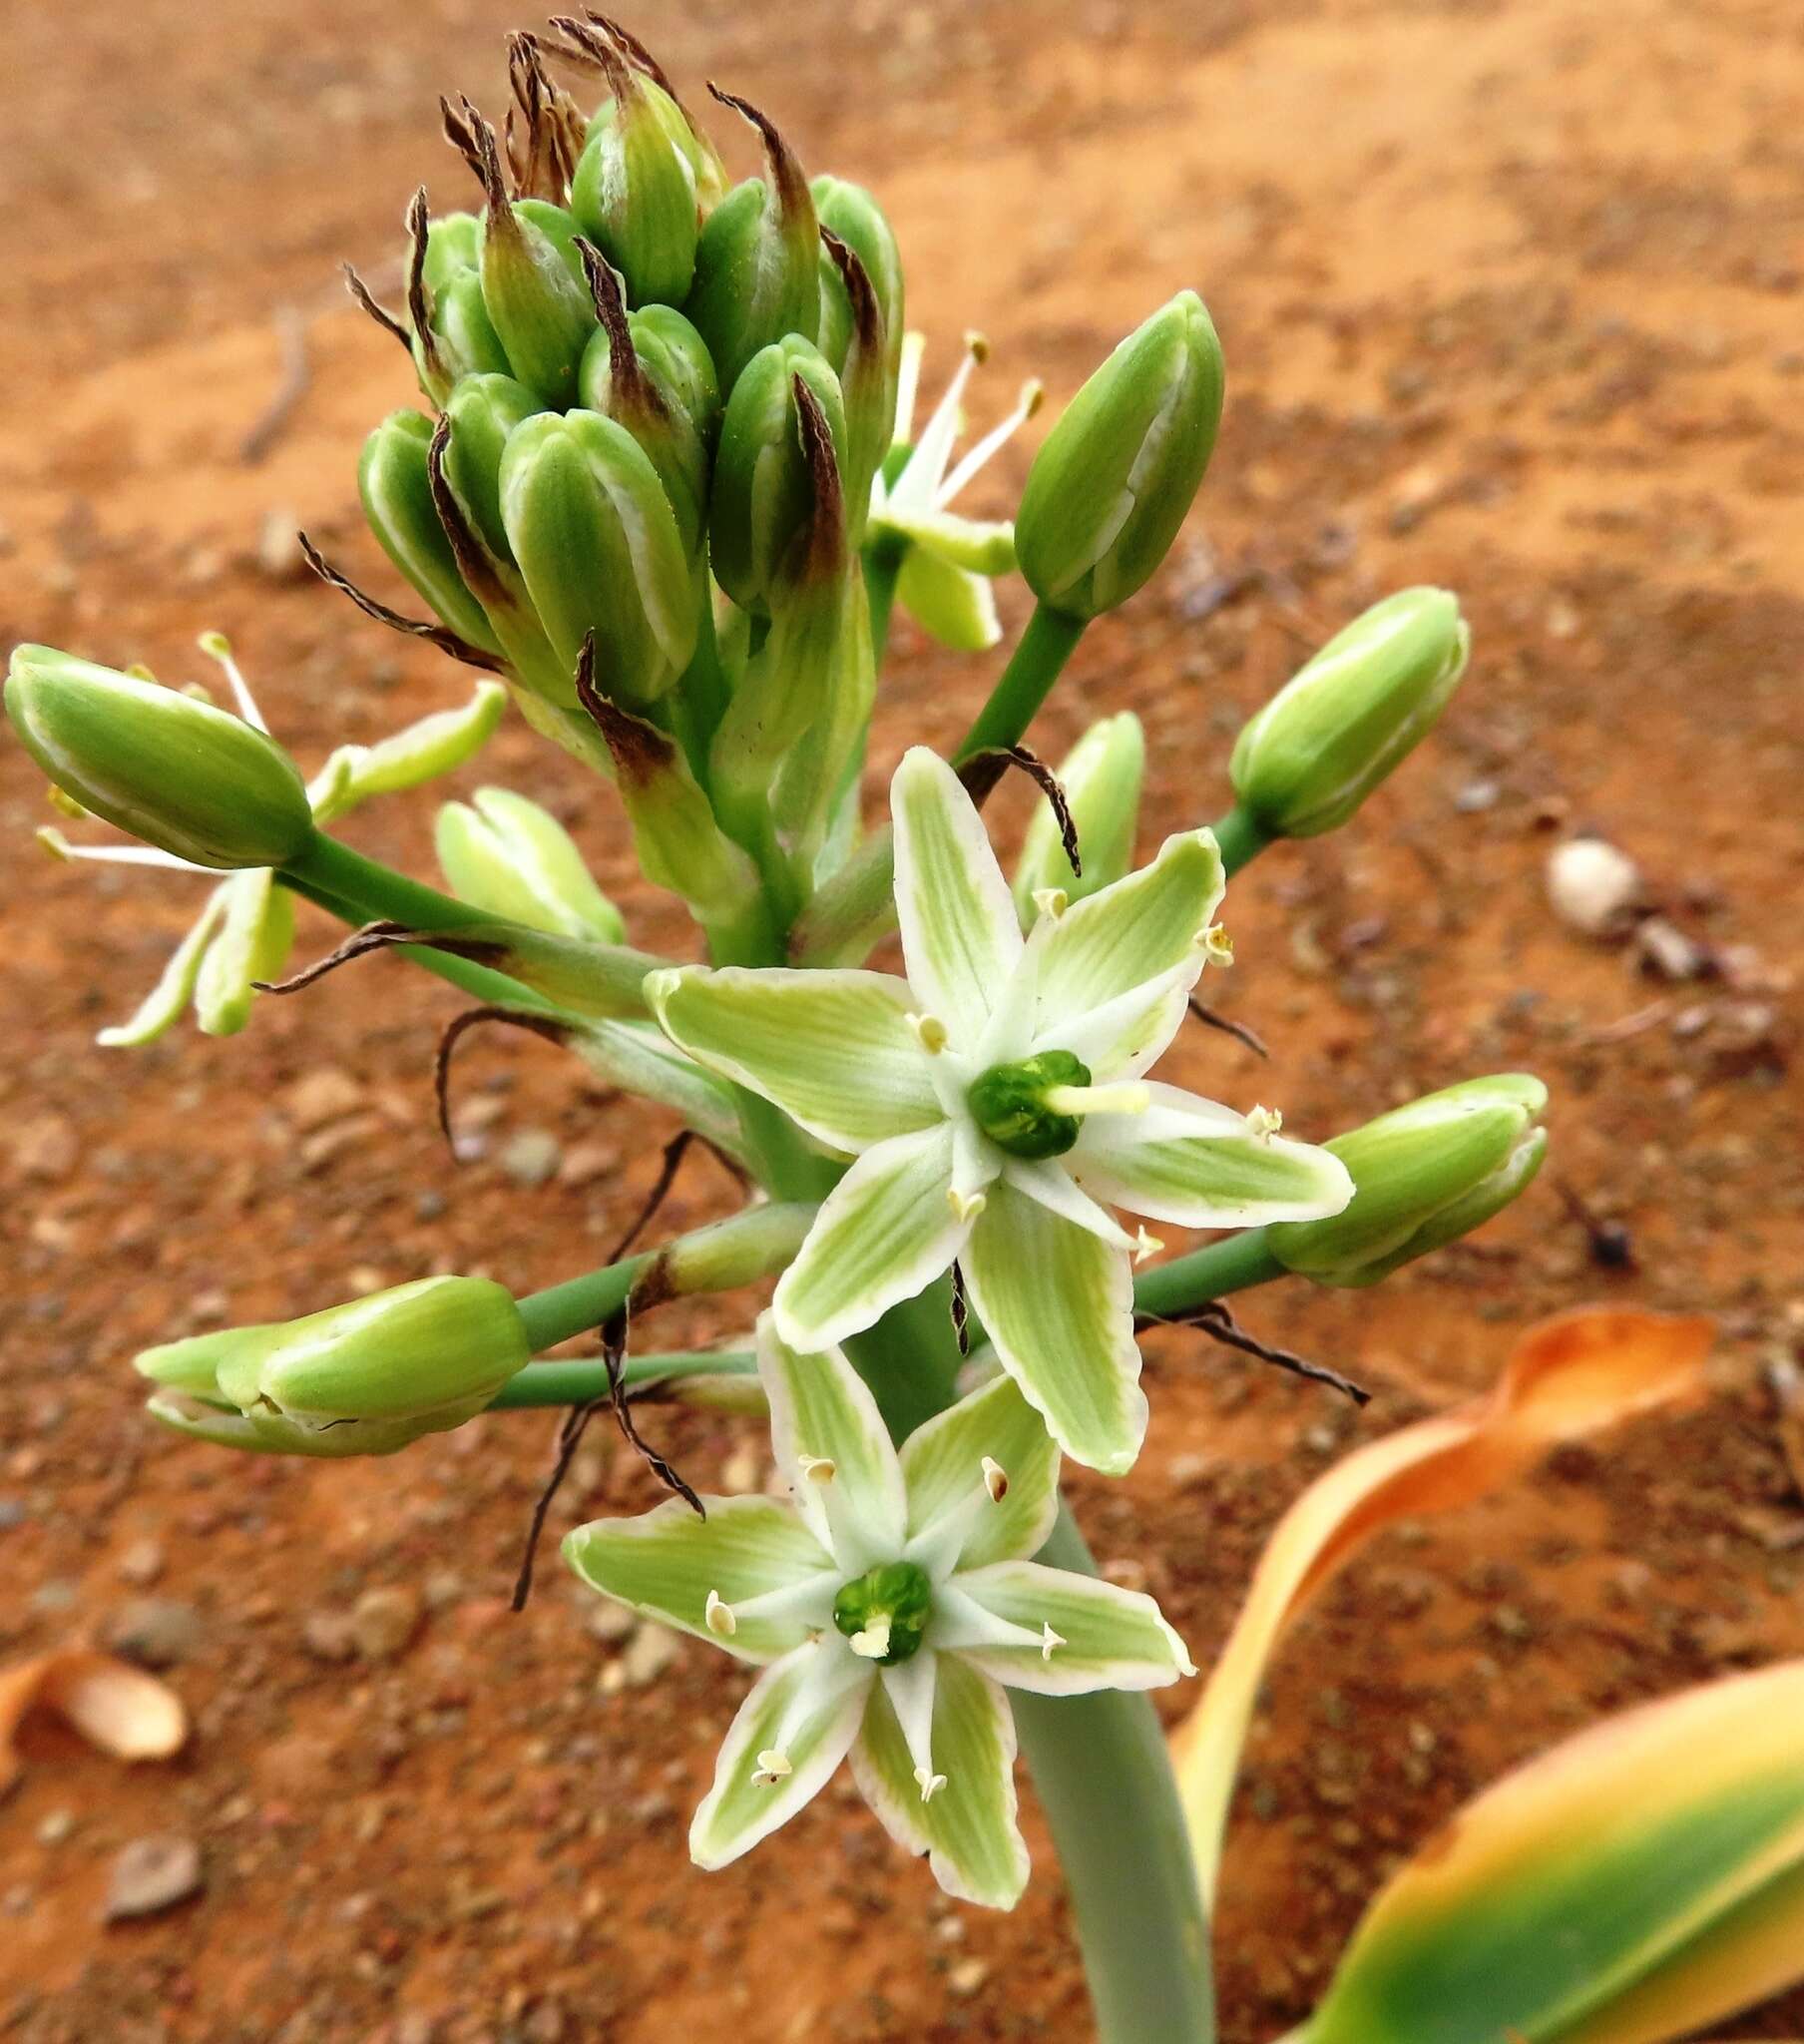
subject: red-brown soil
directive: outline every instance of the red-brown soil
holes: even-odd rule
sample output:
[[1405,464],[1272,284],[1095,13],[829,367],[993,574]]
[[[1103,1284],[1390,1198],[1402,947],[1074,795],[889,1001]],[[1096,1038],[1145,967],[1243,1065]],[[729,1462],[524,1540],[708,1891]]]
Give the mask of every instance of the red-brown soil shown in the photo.
[[[1804,868],[1804,561],[1799,526],[1804,54],[1788,0],[1631,0],[1595,13],[1547,0],[1183,0],[735,8],[696,0],[639,21],[685,85],[716,75],[774,112],[809,161],[876,185],[897,220],[934,377],[973,322],[994,339],[993,404],[1033,371],[1062,399],[1120,331],[1181,283],[1208,295],[1231,362],[1228,421],[1199,513],[1155,588],[1088,639],[1040,734],[1053,752],[1099,710],[1133,705],[1153,737],[1145,840],[1219,812],[1231,733],[1304,651],[1374,595],[1413,580],[1457,587],[1475,624],[1475,669],[1437,739],[1346,833],[1264,858],[1229,896],[1240,962],[1223,1000],[1272,1042],[1271,1065],[1198,1030],[1171,1075],[1320,1135],[1466,1072],[1527,1065],[1553,1086],[1557,1173],[1633,1238],[1635,1272],[1601,1270],[1549,1182],[1485,1235],[1368,1294],[1258,1293],[1245,1317],[1378,1389],[1364,1417],[1183,1334],[1148,1341],[1155,1429],[1130,1479],[1074,1486],[1101,1555],[1137,1566],[1205,1661],[1283,1503],[1340,1448],[1488,1382],[1519,1324],[1591,1294],[1712,1309],[1722,1320],[1723,1388],[1703,1413],[1573,1450],[1510,1497],[1379,1543],[1298,1630],[1253,1733],[1218,1921],[1224,2036],[1242,2044],[1299,2020],[1375,1881],[1479,1785],[1601,1712],[1804,1647],[1804,1508],[1762,1370],[1794,1341],[1804,1230],[1793,915]],[[45,1734],[0,1817],[0,2034],[21,2044],[454,2044],[454,2040],[1082,2039],[1089,2024],[1056,1871],[1030,1811],[1040,1873],[1012,1917],[951,1906],[838,1792],[730,1872],[694,1874],[682,1830],[741,1680],[697,1645],[641,1689],[553,1566],[524,1618],[504,1604],[552,1418],[502,1414],[383,1463],[263,1464],[169,1442],[142,1420],[130,1352],[197,1325],[280,1315],[435,1269],[487,1270],[525,1288],[594,1262],[646,1193],[666,1130],[522,1040],[472,1051],[461,1103],[487,1154],[454,1167],[432,1126],[429,1059],[455,997],[393,962],[259,1008],[245,1036],[103,1053],[92,1034],[133,1007],[186,920],[183,882],[39,861],[40,782],[11,744],[0,747],[8,869],[0,1110],[5,1365],[0,1381],[0,1662],[105,1631],[147,1596],[185,1607],[170,1675],[198,1721],[180,1762],[128,1771]],[[295,519],[388,588],[353,501],[360,434],[412,391],[398,354],[340,301],[334,263],[388,264],[403,197],[422,175],[446,204],[461,177],[434,134],[441,88],[498,98],[506,12],[482,0],[145,5],[126,11],[15,6],[7,18],[0,628],[179,673],[202,626],[225,627],[303,764],[460,694],[460,676],[362,621],[263,542]],[[1541,885],[1549,844],[1581,823],[1616,839],[1729,976],[1667,985],[1556,922]],[[555,799],[650,946],[685,950],[683,919],[634,886],[617,816],[573,766],[510,727],[479,769]],[[984,679],[901,627],[880,716],[870,797],[904,743],[953,737]],[[201,1842],[205,1893],[156,1921],[103,1928],[101,1896],[118,1847],[161,1830]],[[425,1590],[420,1634],[391,1662],[322,1661],[320,1618],[397,1584]],[[643,1468],[597,1429],[552,1524],[652,1502]],[[310,380],[260,464],[239,449],[280,382],[282,309],[305,317]],[[705,1485],[750,1437],[728,1420],[659,1414],[666,1440]],[[427,870],[431,800],[371,807],[354,841]],[[527,1189],[501,1166],[511,1135],[554,1134],[564,1174]],[[672,1203],[674,1227],[724,1207],[703,1165]],[[1797,1996],[1736,2026],[1742,2035],[1798,2032]],[[671,1342],[734,1326],[712,1309],[669,1316]]]

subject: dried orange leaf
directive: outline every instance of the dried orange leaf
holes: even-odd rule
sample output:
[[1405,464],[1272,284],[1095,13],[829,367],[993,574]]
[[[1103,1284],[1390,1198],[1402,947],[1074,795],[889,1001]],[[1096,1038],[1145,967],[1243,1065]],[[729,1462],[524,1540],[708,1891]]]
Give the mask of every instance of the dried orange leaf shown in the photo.
[[1303,1494],[1279,1523],[1261,1558],[1242,1609],[1197,1707],[1173,1735],[1173,1756],[1206,1904],[1212,1904],[1226,1814],[1256,1694],[1273,1651],[1293,1617],[1368,1537],[1399,1520],[1459,1507],[1512,1479],[1554,1446],[1611,1423],[1698,1397],[1713,1330],[1708,1318],[1600,1308],[1570,1311],[1538,1324],[1522,1335],[1497,1386],[1489,1395],[1371,1443],[1337,1464]]
[[1804,1977],[1804,1660],[1701,1688],[1609,1721],[1521,1769],[1468,1805],[1382,1892],[1356,1934],[1320,2008],[1298,2037],[1306,2044],[1354,2044],[1432,2035],[1439,2044],[1488,2044],[1513,2035],[1535,2044],[1651,2044],[1693,2032]]
[[9,1786],[21,1768],[14,1744],[19,1728],[34,1710],[43,1710],[61,1718],[99,1750],[124,1760],[164,1759],[178,1752],[188,1738],[186,1707],[165,1683],[117,1658],[91,1650],[69,1649],[48,1653],[0,1675],[0,1791]]

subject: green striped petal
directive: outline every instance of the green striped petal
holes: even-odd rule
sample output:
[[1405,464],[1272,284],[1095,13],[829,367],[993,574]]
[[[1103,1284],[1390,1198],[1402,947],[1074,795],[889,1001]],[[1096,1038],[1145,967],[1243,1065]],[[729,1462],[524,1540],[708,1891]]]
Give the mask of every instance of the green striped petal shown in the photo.
[[893,1138],[860,1156],[821,1207],[801,1251],[776,1287],[773,1304],[777,1330],[785,1341],[802,1352],[820,1350],[872,1324],[890,1306],[919,1292],[958,1257],[972,1225],[952,1206],[954,1131],[945,1121],[937,1127]]
[[139,1047],[161,1037],[176,1023],[192,997],[206,954],[226,914],[232,881],[228,878],[214,889],[202,910],[167,963],[154,988],[127,1022],[105,1028],[97,1033],[96,1042],[105,1047]]
[[896,1558],[905,1539],[906,1501],[897,1455],[869,1389],[839,1349],[799,1353],[779,1336],[773,1313],[765,1313],[758,1325],[758,1368],[769,1406],[773,1453],[812,1534],[833,1556],[841,1581]]
[[1104,1689],[1141,1690],[1164,1686],[1196,1672],[1185,1647],[1150,1597],[1085,1575],[1014,1559],[958,1574],[937,1593],[929,1643],[944,1656],[956,1653],[1004,1685],[1047,1695],[1076,1695]]
[[[571,1531],[562,1553],[575,1573],[593,1589],[751,1663],[769,1663],[795,1649],[828,1620],[841,1579],[832,1558],[798,1513],[767,1497],[737,1496],[705,1499],[706,1518],[698,1518],[685,1500],[674,1497],[643,1516],[596,1521]],[[717,1600],[713,1622],[709,1623],[710,1600]]]
[[1056,1441],[1071,1458],[1114,1475],[1124,1473],[1136,1457],[1147,1423],[1147,1403],[1139,1387],[1140,1357],[1133,1338],[1130,1255],[999,1180],[990,1190],[960,1261],[972,1301],[1007,1371],[1043,1417]]
[[1023,939],[1008,888],[973,803],[950,766],[923,747],[906,753],[891,782],[891,808],[894,827],[896,901],[909,982],[923,1007],[946,1026],[957,1049],[975,1049],[998,995],[1012,977],[1023,951]]
[[[899,1455],[907,1496],[907,1556],[935,1574],[1033,1554],[1047,1539],[1057,1514],[1060,1455],[1040,1416],[1008,1376],[998,1376],[920,1426],[904,1443]],[[996,1496],[998,1477],[1005,1488]]]
[[690,1857],[702,1868],[712,1870],[731,1862],[795,1814],[830,1779],[858,1736],[868,1692],[874,1685],[872,1664],[858,1660],[835,1633],[800,1646],[765,1670],[741,1704],[718,1756],[713,1785],[694,1814],[689,1835]]
[[856,1154],[894,1137],[933,1128],[945,1119],[932,1085],[928,1061],[907,1021],[914,1004],[907,982],[874,971],[690,970],[653,975],[646,992],[669,1037],[697,1060],[776,1104],[803,1128],[838,1150]]
[[1105,1005],[1183,966],[1193,984],[1206,958],[1198,940],[1211,923],[1226,886],[1220,857],[1212,832],[1201,829],[1166,838],[1151,863],[1074,904],[1062,915],[1041,956],[1036,1035],[1055,1030],[1064,1021]]
[[196,1019],[204,1033],[222,1037],[243,1030],[256,996],[253,981],[279,978],[293,941],[293,894],[277,884],[272,869],[254,868],[234,873],[225,886],[226,914],[218,935],[202,959],[195,986]]
[[1077,1181],[1097,1199],[1146,1217],[1194,1228],[1235,1228],[1322,1217],[1340,1212],[1353,1197],[1353,1182],[1344,1165],[1327,1150],[1266,1134],[1238,1112],[1168,1085],[1149,1084],[1153,1104],[1141,1115],[1099,1115],[1086,1118],[1078,1144],[1065,1161]]
[[896,599],[931,637],[956,652],[983,652],[998,643],[1003,633],[990,580],[912,545],[904,556],[896,584]]
[[1018,1823],[1014,1768],[1016,1740],[1012,1714],[1002,1690],[979,1670],[951,1657],[935,1656],[931,1708],[931,1773],[945,1781],[924,1800],[915,1756],[885,1682],[872,1685],[851,1763],[860,1790],[893,1838],[909,1852],[928,1855],[933,1875],[943,1890],[960,1899],[999,1909],[1013,1908],[1026,1886],[1031,1866]]

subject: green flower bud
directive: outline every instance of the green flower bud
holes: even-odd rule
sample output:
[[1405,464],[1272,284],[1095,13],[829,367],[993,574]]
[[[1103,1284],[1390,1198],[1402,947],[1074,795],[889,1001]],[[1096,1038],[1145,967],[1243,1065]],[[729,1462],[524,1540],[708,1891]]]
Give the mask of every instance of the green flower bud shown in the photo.
[[837,369],[847,420],[847,456],[844,480],[850,544],[859,546],[872,503],[872,484],[890,446],[894,422],[894,397],[888,381],[884,317],[864,265],[855,252],[829,230],[822,229],[824,253],[836,270],[848,307],[850,330]]
[[833,1606],[834,1627],[851,1643],[855,1652],[881,1666],[892,1666],[912,1658],[921,1645],[932,1610],[932,1583],[926,1572],[913,1562],[899,1561],[873,1568],[840,1588]]
[[513,558],[501,511],[500,470],[508,439],[519,424],[546,409],[534,392],[510,375],[489,374],[464,378],[451,393],[443,412],[451,424],[444,457],[444,474],[468,525],[498,563],[511,563]]
[[599,42],[612,96],[613,118],[593,129],[571,187],[571,209],[581,228],[624,278],[628,295],[637,305],[657,301],[679,305],[692,282],[699,223],[693,172],[653,100],[654,87],[603,38]]
[[1222,404],[1224,367],[1215,331],[1200,297],[1186,289],[1126,338],[1086,384],[1050,432],[1032,467],[1015,524],[1020,569],[1039,600],[1070,617],[1088,619],[1122,604],[1146,582],[1163,560],[1196,495],[1211,454]]
[[[700,216],[709,214],[727,191],[727,178],[720,159],[710,140],[692,121],[673,90],[668,77],[646,46],[617,21],[601,22],[592,16],[593,26],[560,16],[554,24],[577,45],[576,51],[562,52],[607,75],[610,63],[600,46],[604,40],[638,73],[639,83],[665,132],[688,168]],[[585,153],[616,119],[616,101],[611,97],[603,103],[590,124],[585,140]]]
[[1035,896],[1047,888],[1060,889],[1075,902],[1124,877],[1131,867],[1144,770],[1144,737],[1139,721],[1130,711],[1096,722],[1056,769],[1078,834],[1083,873],[1075,874],[1065,851],[1059,822],[1050,802],[1043,799],[1035,806],[1024,841],[1013,886],[1014,898],[1025,925],[1037,915]]
[[294,1320],[235,1328],[153,1347],[136,1357],[137,1370],[162,1388],[149,1407],[154,1415],[183,1431],[253,1450],[332,1456],[392,1452],[426,1433],[454,1428],[483,1409],[532,1354],[527,1332],[512,1294],[488,1279],[443,1276],[416,1280]]
[[5,689],[5,709],[21,739],[50,780],[87,810],[164,850],[203,866],[225,869],[282,865],[305,849],[315,830],[303,783],[285,752],[250,723],[180,692],[136,679],[43,646],[27,644],[14,648]]
[[[875,297],[882,321],[885,379],[883,452],[887,452],[895,415],[905,328],[905,284],[899,250],[889,222],[871,194],[855,183],[824,175],[812,181],[811,194],[820,227],[838,237],[858,257]],[[836,372],[842,369],[852,333],[852,312],[839,264],[824,250],[821,267],[822,309],[819,345]]]
[[597,686],[609,699],[631,708],[644,707],[665,694],[692,655],[699,616],[694,565],[681,540],[671,504],[651,459],[622,425],[593,411],[577,410],[563,416],[547,413],[528,419],[515,430],[507,445],[501,468],[501,503],[507,535],[530,596],[559,661],[573,674],[587,638],[594,636]]
[[[434,505],[428,466],[434,423],[418,411],[402,410],[390,414],[367,438],[359,466],[359,491],[368,523],[392,563],[446,626],[469,644],[499,654],[500,644],[482,606],[463,581],[453,547]],[[484,383],[508,379],[481,378]]]
[[693,284],[683,309],[711,353],[723,389],[730,392],[746,365],[760,349],[793,334],[812,342],[819,330],[820,296],[818,229],[813,204],[802,169],[774,127],[751,105],[709,86],[715,97],[738,113],[759,132],[766,158],[767,180],[747,180],[728,193],[707,219],[697,244]]
[[480,225],[473,214],[454,214],[430,221],[424,187],[415,192],[406,216],[410,245],[408,288],[409,343],[422,389],[434,403],[442,405],[460,376],[508,369],[507,356],[482,299],[479,270]]
[[595,883],[574,840],[550,812],[524,796],[498,786],[477,789],[471,805],[450,801],[440,809],[436,827],[436,854],[452,893],[478,908],[550,933],[618,945],[625,935],[621,914]]
[[589,251],[588,269],[601,324],[587,348],[579,376],[579,393],[585,407],[623,424],[646,451],[666,488],[686,552],[700,554],[719,402],[704,347],[682,315],[668,307],[649,308],[661,317],[627,313],[618,276],[594,250]]
[[837,378],[812,343],[793,334],[760,350],[734,383],[720,429],[708,512],[713,576],[738,606],[766,617],[801,585],[814,552],[830,535],[819,530],[823,522],[831,522],[843,552],[845,506],[841,489],[825,487],[802,432],[795,381],[805,383],[826,423],[839,476],[846,471],[847,423]]
[[1400,1266],[1477,1228],[1517,1197],[1536,1176],[1545,1155],[1546,1131],[1538,1125],[1547,1101],[1546,1087],[1530,1075],[1510,1074],[1471,1080],[1420,1099],[1327,1143],[1355,1180],[1354,1198],[1340,1214],[1319,1221],[1273,1225],[1265,1233],[1270,1250],[1289,1271],[1340,1287],[1375,1283]]
[[1230,777],[1240,803],[1267,836],[1306,837],[1339,827],[1432,729],[1464,676],[1470,636],[1454,595],[1423,586],[1394,595],[1368,610],[1323,647],[1241,731],[1230,762]]

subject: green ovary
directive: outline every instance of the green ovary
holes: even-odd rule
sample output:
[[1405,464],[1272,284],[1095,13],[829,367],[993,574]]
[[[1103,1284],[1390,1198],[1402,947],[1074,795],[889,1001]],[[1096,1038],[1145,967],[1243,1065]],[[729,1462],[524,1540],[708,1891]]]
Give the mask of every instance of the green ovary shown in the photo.
[[1066,1154],[1076,1145],[1082,1124],[1077,1116],[1053,1111],[1045,1097],[1055,1087],[1089,1087],[1092,1073],[1073,1053],[1055,1049],[1021,1062],[990,1067],[973,1082],[967,1099],[972,1115],[987,1137],[1012,1156],[1036,1161]]
[[931,1583],[924,1571],[909,1561],[878,1566],[842,1586],[834,1602],[833,1619],[837,1630],[853,1644],[854,1650],[883,1667],[909,1660],[918,1651],[931,1613]]

